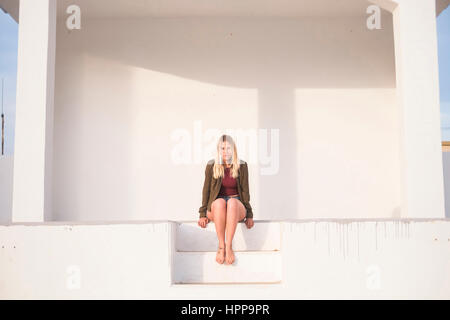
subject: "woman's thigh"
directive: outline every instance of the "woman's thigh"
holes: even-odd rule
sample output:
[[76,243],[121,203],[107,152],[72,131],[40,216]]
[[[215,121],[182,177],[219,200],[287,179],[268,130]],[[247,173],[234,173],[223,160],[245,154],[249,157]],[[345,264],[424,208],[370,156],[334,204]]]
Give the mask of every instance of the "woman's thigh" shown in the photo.
[[211,207],[211,211],[207,211],[207,217],[210,221],[214,221],[214,214],[217,208],[223,209],[226,210],[226,201],[222,198],[218,198],[212,202]]
[[227,207],[230,205],[230,202],[233,202],[234,205],[237,206],[238,212],[238,222],[242,222],[245,219],[246,215],[246,209],[242,202],[237,198],[231,198],[228,200]]

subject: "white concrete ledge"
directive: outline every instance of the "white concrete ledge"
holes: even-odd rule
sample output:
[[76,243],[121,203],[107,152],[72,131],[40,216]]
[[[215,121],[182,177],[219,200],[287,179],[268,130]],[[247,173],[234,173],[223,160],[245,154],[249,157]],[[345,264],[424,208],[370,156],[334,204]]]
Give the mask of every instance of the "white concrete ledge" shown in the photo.
[[[406,298],[417,299],[450,299],[450,219],[431,219],[424,221],[417,219],[375,221],[280,221],[281,251],[236,252],[237,265],[216,265],[214,252],[176,252],[177,222],[166,221],[148,222],[118,222],[110,224],[87,223],[37,224],[0,226],[0,299],[97,299],[208,299],[212,297],[220,299],[303,299],[307,298],[376,299]],[[180,280],[187,279],[198,284],[176,284]],[[272,253],[277,257],[265,261]],[[268,283],[279,278],[280,283]],[[191,272],[184,275],[179,270]]]
[[[178,221],[170,220],[86,220],[84,221],[55,221],[33,222],[12,222],[0,223],[0,226],[18,226],[22,225],[27,226],[51,226],[74,225],[114,225],[118,224],[131,225],[149,224],[158,223],[170,223],[183,224],[185,223],[193,225],[197,225],[197,220],[176,220]],[[299,223],[322,222],[345,223],[368,222],[431,222],[450,221],[450,218],[370,218],[315,218],[313,219],[310,218],[306,219],[261,220],[256,219],[254,220],[255,224],[264,223]],[[214,224],[210,222],[209,226],[213,226]]]

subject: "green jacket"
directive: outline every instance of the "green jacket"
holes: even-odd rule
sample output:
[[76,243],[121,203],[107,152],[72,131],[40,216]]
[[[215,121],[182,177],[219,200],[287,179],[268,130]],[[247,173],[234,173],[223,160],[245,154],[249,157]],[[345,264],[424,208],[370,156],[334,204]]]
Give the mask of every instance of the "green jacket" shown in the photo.
[[[217,179],[213,178],[213,168],[215,160],[211,159],[206,166],[205,173],[205,177],[202,194],[202,205],[199,209],[200,217],[206,217],[206,212],[211,210],[211,206],[212,202],[216,199],[219,193],[222,183],[222,176]],[[237,178],[237,186],[240,199],[247,211],[246,218],[253,218],[252,208],[249,202],[250,198],[248,178],[248,167],[246,162],[240,159],[239,175]]]

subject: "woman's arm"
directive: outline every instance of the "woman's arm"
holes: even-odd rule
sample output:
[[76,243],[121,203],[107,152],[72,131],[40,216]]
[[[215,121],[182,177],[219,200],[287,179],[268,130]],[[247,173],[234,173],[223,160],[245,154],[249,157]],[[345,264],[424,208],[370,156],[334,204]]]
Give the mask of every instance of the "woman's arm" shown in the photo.
[[207,164],[205,171],[205,178],[202,193],[202,205],[199,209],[200,216],[198,217],[206,217],[207,206],[209,198],[210,189],[211,179],[210,169],[212,168],[212,164]]
[[251,208],[250,201],[249,183],[248,178],[248,167],[246,162],[242,166],[242,191],[243,201],[242,201],[247,211],[246,219],[253,218],[252,206]]

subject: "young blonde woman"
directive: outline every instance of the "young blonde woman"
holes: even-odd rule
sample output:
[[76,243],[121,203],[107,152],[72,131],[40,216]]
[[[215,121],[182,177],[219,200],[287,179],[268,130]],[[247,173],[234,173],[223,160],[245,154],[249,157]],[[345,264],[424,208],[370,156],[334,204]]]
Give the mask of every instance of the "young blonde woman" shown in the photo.
[[248,178],[248,167],[246,162],[238,158],[236,145],[230,135],[222,135],[217,144],[217,151],[215,159],[210,160],[207,165],[205,171],[205,178],[202,195],[202,205],[199,210],[200,216],[197,224],[204,229],[209,221],[214,222],[219,244],[216,256],[216,261],[221,264],[225,263],[232,264],[235,259],[234,253],[232,247],[232,242],[238,222],[244,222],[249,229],[254,226],[252,209],[249,202],[250,198]]

